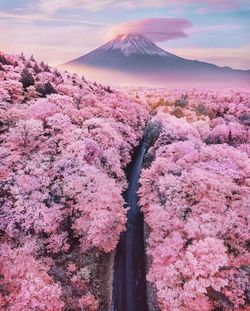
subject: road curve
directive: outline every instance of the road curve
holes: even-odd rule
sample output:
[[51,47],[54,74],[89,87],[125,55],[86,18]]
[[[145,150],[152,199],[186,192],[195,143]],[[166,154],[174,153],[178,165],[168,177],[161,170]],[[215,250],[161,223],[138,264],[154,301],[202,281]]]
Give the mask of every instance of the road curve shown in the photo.
[[114,271],[113,296],[112,311],[148,311],[145,269],[145,254],[144,243],[143,220],[143,216],[139,209],[137,192],[139,185],[138,181],[140,176],[141,167],[146,149],[144,144],[142,143],[134,160],[130,168],[128,179],[129,182],[128,189],[124,195],[125,202],[130,208],[128,214],[127,230],[121,234],[117,249],[115,258]]

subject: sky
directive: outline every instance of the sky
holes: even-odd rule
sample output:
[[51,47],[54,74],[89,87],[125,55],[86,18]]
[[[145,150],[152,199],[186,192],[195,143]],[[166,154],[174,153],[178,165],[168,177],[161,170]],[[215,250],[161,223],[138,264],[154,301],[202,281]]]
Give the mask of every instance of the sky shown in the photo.
[[23,51],[26,56],[33,54],[36,59],[43,60],[51,65],[58,65],[87,53],[110,40],[115,34],[130,32],[140,32],[151,38],[160,47],[179,56],[191,59],[196,59],[217,64],[221,66],[230,66],[234,68],[250,69],[250,0],[135,0],[48,0],[0,0],[0,50],[9,54],[19,54]]

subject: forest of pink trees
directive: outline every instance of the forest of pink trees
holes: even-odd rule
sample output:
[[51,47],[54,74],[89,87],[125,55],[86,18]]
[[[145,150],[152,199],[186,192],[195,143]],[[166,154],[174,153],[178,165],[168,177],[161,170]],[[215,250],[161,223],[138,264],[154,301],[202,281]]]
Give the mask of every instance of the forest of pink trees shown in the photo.
[[249,222],[248,224],[250,201],[250,113],[250,91],[233,91],[189,90],[139,90],[139,95],[154,111],[154,116],[147,127],[158,128],[158,135],[154,144],[150,147],[145,160],[145,167],[141,176],[140,201],[148,228],[147,253],[150,264],[147,279],[154,285],[161,310],[177,311],[248,310],[249,296]]
[[141,176],[139,194],[146,225],[146,246],[148,267],[147,280],[156,290],[157,302],[161,311],[179,311],[248,310],[249,236],[248,214],[250,198],[250,119],[249,108],[250,92],[242,90],[177,89],[116,89],[89,82],[73,74],[62,72],[22,56],[10,56],[0,53],[0,270],[0,310],[15,311],[47,310],[54,311],[84,310],[89,311],[103,310],[103,300],[94,287],[96,275],[88,262],[115,250],[121,232],[125,230],[126,214],[122,193],[127,187],[125,170],[130,161],[135,148],[141,142],[145,126],[156,135],[148,147]]
[[120,233],[125,229],[126,211],[123,207],[122,193],[127,184],[124,169],[130,161],[133,149],[138,144],[149,116],[148,112],[137,103],[113,90],[86,81],[74,75],[59,72],[42,63],[37,63],[33,58],[15,57],[0,54],[0,178],[1,208],[0,221],[1,225],[0,252],[0,310],[20,311],[41,310],[98,310],[99,300],[91,290],[91,271],[78,259],[86,257],[89,253],[110,252],[115,249]]

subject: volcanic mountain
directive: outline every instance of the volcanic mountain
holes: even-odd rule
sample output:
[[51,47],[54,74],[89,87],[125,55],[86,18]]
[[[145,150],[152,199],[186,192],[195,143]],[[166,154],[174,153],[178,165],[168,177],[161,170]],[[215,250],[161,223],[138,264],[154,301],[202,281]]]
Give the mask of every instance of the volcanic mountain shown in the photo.
[[208,63],[195,60],[189,60],[170,53],[162,49],[144,35],[132,33],[134,34],[119,35],[112,40],[89,53],[83,56],[66,63],[64,66],[70,66],[85,65],[100,69],[103,68],[135,75],[140,75],[140,74],[163,78],[171,78],[199,79],[202,77],[206,77],[223,79],[233,77],[238,77],[246,79],[250,79],[250,71],[236,70],[229,67],[219,67],[213,64]]

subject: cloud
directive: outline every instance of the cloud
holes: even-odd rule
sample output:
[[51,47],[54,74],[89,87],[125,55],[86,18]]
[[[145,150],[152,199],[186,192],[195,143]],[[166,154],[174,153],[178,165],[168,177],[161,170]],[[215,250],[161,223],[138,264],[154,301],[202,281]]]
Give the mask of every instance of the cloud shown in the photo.
[[71,9],[78,8],[95,11],[96,10],[101,10],[106,8],[115,7],[120,7],[127,6],[127,2],[131,2],[129,1],[120,1],[119,0],[118,5],[115,0],[102,0],[98,1],[88,0],[39,0],[34,6],[39,8],[41,11],[52,12],[53,12],[64,9]]
[[88,20],[82,20],[70,18],[60,18],[55,16],[42,14],[43,13],[29,13],[25,12],[25,14],[12,13],[6,12],[0,12],[0,18],[9,20],[22,21],[29,21],[56,22],[54,23],[59,22],[75,24],[83,24],[93,26],[109,26],[109,24],[102,23],[90,21]]
[[225,23],[223,24],[205,25],[199,25],[194,27],[189,31],[190,35],[194,33],[210,33],[227,32],[244,30],[248,31],[247,30],[245,25],[235,24]]
[[216,64],[220,66],[230,66],[236,69],[250,69],[250,45],[246,45],[239,48],[168,48],[168,51],[179,56],[189,59],[198,59],[198,60]]
[[137,1],[131,0],[71,0],[39,0],[36,4],[40,9],[49,12],[53,12],[62,9],[79,8],[87,10],[95,10],[93,11],[115,8],[131,9],[136,8],[157,8],[166,7],[173,4],[178,6],[193,5],[198,7],[200,13],[205,13],[209,11],[216,10],[229,10],[233,9],[237,7],[244,7],[248,0],[205,0],[203,1],[197,0],[140,0]]
[[[8,13],[0,12],[0,34],[1,50],[10,54],[19,54],[23,51],[26,56],[33,54],[37,60],[45,61],[52,65],[60,64],[80,56],[91,51],[97,46],[98,42],[102,42],[103,37],[106,31],[106,25],[101,23],[95,23],[91,21],[83,20],[78,20],[50,17],[40,14],[33,14],[29,13],[21,14]],[[51,22],[53,22],[53,26],[51,26]]]
[[184,38],[188,36],[185,30],[193,25],[189,20],[177,18],[150,18],[141,20],[127,22],[115,26],[110,30],[109,37],[114,36],[120,34],[134,33],[138,33],[143,34],[152,40],[156,42],[168,41],[173,39]]

